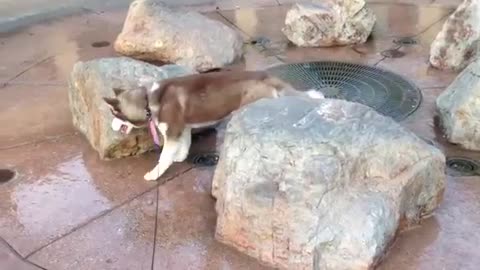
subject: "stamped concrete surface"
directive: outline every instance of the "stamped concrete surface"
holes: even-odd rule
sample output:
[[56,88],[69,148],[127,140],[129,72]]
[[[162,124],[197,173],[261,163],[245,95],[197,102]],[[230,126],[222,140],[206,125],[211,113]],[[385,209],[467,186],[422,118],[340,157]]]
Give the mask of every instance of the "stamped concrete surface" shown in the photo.
[[[255,261],[213,240],[216,216],[210,190],[213,167],[199,168],[188,162],[177,164],[157,183],[146,183],[141,177],[156,161],[159,152],[109,162],[101,161],[84,138],[73,129],[67,103],[67,77],[76,61],[116,55],[111,45],[121,29],[127,10],[121,4],[117,6],[96,5],[102,1],[76,1],[80,9],[70,15],[5,32],[0,30],[0,169],[9,168],[17,171],[17,176],[11,181],[0,183],[0,238],[0,270],[37,269],[268,269]],[[480,159],[480,154],[461,150],[445,141],[433,122],[435,99],[455,77],[455,73],[442,72],[428,67],[429,46],[445,19],[459,1],[435,0],[411,1],[376,0],[368,1],[379,19],[372,37],[366,44],[328,49],[294,48],[279,31],[291,0],[236,1],[232,0],[210,1],[171,1],[188,8],[206,12],[207,16],[239,29],[247,40],[262,40],[254,44],[247,44],[243,61],[232,65],[230,69],[262,69],[275,64],[320,60],[337,60],[376,65],[408,77],[422,88],[424,100],[418,111],[401,123],[441,148],[446,154]],[[480,253],[476,247],[480,241],[477,229],[480,225],[480,177],[449,177],[444,202],[435,214],[420,226],[400,235],[381,265],[379,269],[479,269]],[[53,7],[59,0],[18,1],[0,0],[0,13],[19,18],[39,7]],[[214,151],[221,144],[222,130],[195,136],[192,152]],[[414,36],[417,44],[399,46],[393,42],[402,36]],[[388,58],[384,50],[396,49],[404,54],[401,58]],[[103,47],[91,46],[102,41],[110,42]],[[60,1],[65,5],[72,1]]]

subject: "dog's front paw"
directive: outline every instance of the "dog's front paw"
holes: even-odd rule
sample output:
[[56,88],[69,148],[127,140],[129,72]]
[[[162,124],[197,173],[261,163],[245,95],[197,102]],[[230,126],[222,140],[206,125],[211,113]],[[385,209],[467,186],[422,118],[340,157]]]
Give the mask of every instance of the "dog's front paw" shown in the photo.
[[149,172],[144,175],[144,179],[147,181],[156,181],[159,177],[158,171],[155,169]]

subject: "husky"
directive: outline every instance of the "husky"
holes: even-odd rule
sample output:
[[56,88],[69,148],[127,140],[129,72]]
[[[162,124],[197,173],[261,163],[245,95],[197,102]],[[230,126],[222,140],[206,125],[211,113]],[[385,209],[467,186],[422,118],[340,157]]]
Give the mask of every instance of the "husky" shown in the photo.
[[144,175],[144,180],[151,181],[159,179],[174,162],[182,162],[187,158],[191,144],[191,129],[197,129],[211,127],[223,120],[242,107],[263,98],[277,98],[283,96],[302,96],[315,99],[323,99],[323,95],[316,90],[298,91],[289,84],[263,71],[218,71],[208,73],[190,75],[166,79],[159,82],[154,82],[150,89],[143,86],[128,90],[116,88],[112,89],[115,97],[102,97],[114,117],[112,124],[112,129],[127,134],[134,128],[142,128],[149,126],[155,142],[159,145],[158,130],[163,138],[163,146],[158,163],[153,169]]

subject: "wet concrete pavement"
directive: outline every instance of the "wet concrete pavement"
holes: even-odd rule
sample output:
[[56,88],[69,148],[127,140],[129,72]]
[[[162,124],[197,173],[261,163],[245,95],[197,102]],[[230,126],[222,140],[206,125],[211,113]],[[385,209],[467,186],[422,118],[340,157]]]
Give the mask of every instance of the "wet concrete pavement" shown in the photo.
[[[101,161],[82,136],[72,128],[66,90],[69,72],[76,61],[116,55],[111,46],[92,48],[93,42],[104,41],[112,43],[121,29],[126,9],[87,12],[28,27],[0,36],[0,167],[17,170],[16,178],[0,185],[0,235],[6,242],[0,241],[0,269],[134,269],[268,269],[253,260],[214,241],[215,218],[214,201],[210,195],[211,180],[214,168],[198,168],[187,162],[175,165],[159,183],[149,183],[142,180],[143,173],[155,163],[158,153],[113,161]],[[294,48],[279,31],[290,0],[243,1],[240,9],[233,9],[238,1],[214,1],[199,3],[192,8],[205,11],[214,9],[221,2],[220,10],[206,12],[208,16],[240,29],[246,39],[267,38],[266,44],[247,46],[247,53],[243,62],[235,64],[230,68],[262,69],[274,64],[321,60],[336,60],[370,64],[394,71],[409,78],[422,88],[424,100],[419,110],[401,123],[420,136],[438,145],[447,155],[464,156],[480,159],[480,154],[462,150],[445,142],[434,122],[434,100],[454,78],[456,74],[434,70],[427,65],[429,45],[457,1],[429,1],[392,1],[386,0],[370,1],[379,19],[372,38],[364,45],[326,49]],[[476,246],[480,241],[477,231],[480,224],[480,177],[449,177],[444,202],[434,216],[418,227],[401,234],[379,268],[384,269],[478,269],[480,254]],[[218,150],[222,135],[220,131],[195,137],[192,152]],[[397,46],[393,40],[403,36],[414,36],[417,43],[399,48],[406,56],[399,58],[385,58],[380,52]]]

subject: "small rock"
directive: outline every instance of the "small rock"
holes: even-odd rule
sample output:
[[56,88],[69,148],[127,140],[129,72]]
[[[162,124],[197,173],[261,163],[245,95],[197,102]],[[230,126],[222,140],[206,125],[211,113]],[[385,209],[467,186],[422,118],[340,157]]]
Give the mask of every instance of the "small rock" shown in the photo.
[[283,269],[314,269],[319,270],[372,269],[392,242],[396,233],[430,215],[441,201],[445,185],[445,156],[436,148],[426,143],[391,119],[383,116],[366,106],[341,100],[325,99],[320,103],[300,98],[285,97],[274,100],[262,100],[245,107],[233,116],[227,127],[223,149],[213,180],[212,193],[216,200],[216,210],[218,214],[215,238],[273,267]]
[[366,5],[364,0],[328,0],[324,1],[314,1],[310,3],[295,4],[287,13],[285,21],[285,26],[282,31],[292,43],[298,46],[305,47],[325,47],[343,45],[357,44],[366,42],[373,29],[376,19],[375,14]]
[[447,139],[452,143],[458,144],[466,149],[480,151],[480,59],[477,59],[461,72],[458,76],[445,91],[437,99],[436,103],[440,121]]
[[169,8],[162,1],[152,0],[135,0],[131,5],[122,31],[114,45],[116,51],[124,55],[143,60],[150,60],[174,63],[194,69],[200,72],[215,68],[220,68],[233,62],[243,55],[243,40],[240,34],[236,31],[218,21],[210,19],[194,11],[182,11]]
[[445,22],[442,29],[432,43],[430,53],[430,62],[432,66],[440,69],[453,70],[457,71],[464,68],[475,59],[479,49],[480,29],[480,0],[464,0]]
[[108,107],[102,98],[114,96],[113,88],[117,87],[127,89],[131,89],[145,83],[143,79],[154,80],[160,80],[194,73],[194,71],[175,65],[168,65],[159,67],[124,57],[118,58],[108,58],[76,63],[71,74],[69,85],[69,96],[70,108],[72,113],[74,126],[84,134],[92,146],[99,154],[102,159],[111,159],[140,154],[152,149],[154,145],[150,135],[147,129],[135,129],[128,135],[113,131],[111,125],[113,117]]

